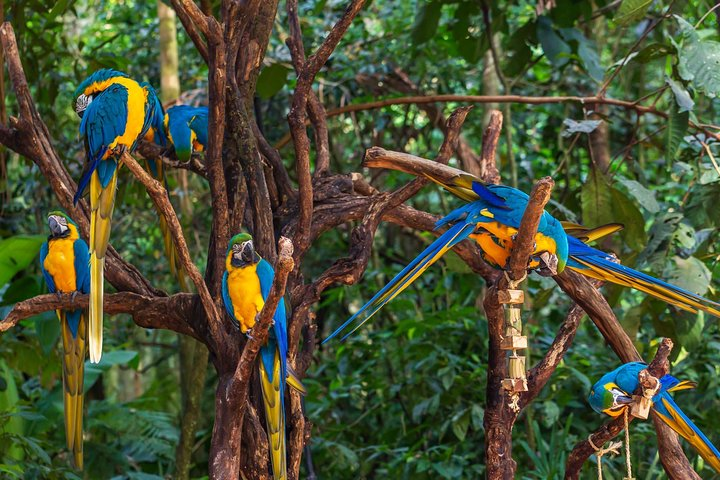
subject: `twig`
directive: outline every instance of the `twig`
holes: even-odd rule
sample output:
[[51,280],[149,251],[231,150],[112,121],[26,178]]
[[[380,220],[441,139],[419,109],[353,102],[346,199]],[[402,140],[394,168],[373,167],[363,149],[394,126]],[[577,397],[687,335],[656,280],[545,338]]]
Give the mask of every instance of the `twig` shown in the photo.
[[488,183],[496,184],[500,184],[500,174],[495,160],[498,141],[502,130],[503,120],[503,114],[498,110],[493,110],[490,114],[490,118],[482,140],[481,169],[481,176],[482,180]]
[[200,35],[199,28],[207,39],[210,30],[208,23],[216,19],[205,15],[195,3],[193,0],[170,0],[172,5],[185,29],[206,64],[209,64],[209,54],[207,45]]
[[[315,171],[314,175],[321,175],[327,172],[329,168],[330,154],[326,111],[316,94],[312,89],[308,89],[308,107],[307,112],[314,129],[315,134],[316,154]],[[298,76],[299,77],[304,67],[306,60],[303,48],[302,34],[298,14],[298,9],[297,0],[288,0],[286,3],[290,35],[286,42],[290,50],[292,62]]]
[[137,162],[132,156],[125,151],[120,158],[122,162],[144,186],[156,207],[164,216],[173,239],[179,259],[184,269],[193,282],[205,309],[211,331],[219,329],[221,319],[214,302],[202,277],[197,268],[192,261],[180,223],[170,202],[165,189],[163,185],[148,174]]
[[[453,102],[482,104],[493,103],[510,103],[538,105],[565,103],[592,104],[605,104],[635,111],[640,115],[648,114],[667,119],[668,113],[653,107],[640,105],[635,102],[595,96],[548,96],[544,97],[515,95],[495,95],[489,96],[473,95],[436,94],[438,95],[419,95],[389,98],[365,103],[351,104],[326,111],[329,118],[347,113],[370,110],[396,105],[420,104],[441,102],[446,103]],[[690,121],[689,125],[694,128],[720,140],[720,134],[708,132],[708,127]],[[291,139],[289,132],[276,143],[275,147],[279,149],[286,145]]]
[[302,71],[299,75],[288,119],[292,136],[294,141],[297,172],[299,187],[299,223],[294,237],[295,249],[295,259],[299,260],[308,248],[313,206],[313,190],[310,172],[310,143],[305,128],[306,108],[311,87],[316,75],[328,59],[349,27],[352,21],[364,4],[364,0],[352,0],[341,18],[333,27],[317,51],[304,62]]

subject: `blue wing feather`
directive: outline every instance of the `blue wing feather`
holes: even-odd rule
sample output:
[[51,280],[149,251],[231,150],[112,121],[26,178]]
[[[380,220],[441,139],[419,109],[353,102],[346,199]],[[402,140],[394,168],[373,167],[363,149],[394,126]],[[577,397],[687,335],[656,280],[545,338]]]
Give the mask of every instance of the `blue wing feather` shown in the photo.
[[[281,388],[284,388],[286,373],[287,345],[286,316],[286,310],[284,300],[282,297],[273,316],[274,324],[268,344],[261,349],[262,360],[269,375],[272,375],[274,358],[276,351],[276,344],[281,358]],[[261,292],[264,300],[267,300],[271,289],[274,276],[274,271],[271,265],[262,258],[258,263],[256,269],[260,284]]]
[[223,276],[222,281],[222,292],[223,302],[227,312],[234,324],[239,327],[239,323],[235,317],[234,309],[232,301],[230,297],[228,283],[228,272],[226,271]]
[[73,245],[74,251],[74,265],[76,277],[76,287],[77,291],[84,294],[88,294],[90,290],[90,273],[89,264],[90,258],[88,246],[85,241],[81,239],[76,239]]
[[40,251],[40,267],[46,282],[48,289],[49,293],[56,293],[56,288],[54,280],[51,275],[44,267],[44,263],[49,251],[49,246],[47,241],[42,244]]

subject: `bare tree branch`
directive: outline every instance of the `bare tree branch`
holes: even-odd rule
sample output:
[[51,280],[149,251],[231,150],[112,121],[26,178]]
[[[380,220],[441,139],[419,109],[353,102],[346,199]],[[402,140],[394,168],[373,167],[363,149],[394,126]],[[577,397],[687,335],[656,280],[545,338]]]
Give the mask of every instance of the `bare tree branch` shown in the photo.
[[[104,295],[104,311],[108,314],[128,313],[132,315],[135,322],[138,326],[157,329],[161,328],[170,330],[202,340],[194,326],[187,323],[187,319],[195,301],[197,301],[197,295],[185,293],[180,293],[167,297],[156,297],[127,292]],[[13,327],[21,320],[43,312],[59,309],[69,309],[88,308],[89,295],[78,294],[73,300],[71,295],[44,294],[16,303],[8,314],[0,323],[0,333]]]
[[192,261],[183,233],[182,228],[164,187],[160,182],[150,176],[126,150],[122,155],[121,161],[145,187],[155,206],[164,216],[173,239],[179,259],[185,271],[193,282],[205,309],[211,331],[216,332],[219,328],[222,319],[203,279],[197,268]]
[[328,59],[349,27],[352,21],[364,4],[364,0],[352,0],[341,18],[333,27],[317,51],[304,62],[302,71],[298,76],[298,81],[296,86],[288,119],[294,143],[299,189],[299,221],[294,240],[296,261],[303,256],[309,245],[309,238],[312,216],[313,190],[310,169],[310,146],[308,136],[304,126],[307,115],[306,109],[309,93],[316,75]]

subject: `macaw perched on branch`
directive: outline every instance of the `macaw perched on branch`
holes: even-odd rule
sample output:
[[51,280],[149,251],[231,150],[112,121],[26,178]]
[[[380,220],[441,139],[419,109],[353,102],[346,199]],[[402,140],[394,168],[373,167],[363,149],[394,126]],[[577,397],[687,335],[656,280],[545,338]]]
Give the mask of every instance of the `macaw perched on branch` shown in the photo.
[[[273,316],[273,326],[267,342],[260,350],[259,372],[265,409],[266,425],[271,454],[272,467],[275,480],[287,479],[286,456],[284,392],[286,382],[301,393],[305,394],[305,389],[287,364],[287,344],[286,311],[282,298]],[[255,251],[251,235],[241,232],[231,239],[226,256],[226,271],[223,276],[222,285],[223,300],[228,314],[240,331],[249,336],[271,290],[274,274],[273,267]]]
[[[659,418],[690,443],[713,469],[720,473],[720,453],[717,449],[695,424],[685,415],[669,394],[676,391],[695,388],[696,384],[689,381],[680,381],[671,375],[665,375],[660,380],[660,389],[652,398],[653,405],[652,410]],[[620,416],[632,401],[632,395],[640,385],[637,375],[648,366],[641,362],[629,362],[604,375],[592,388],[588,400],[592,408],[599,413],[604,413],[612,417]]]
[[[144,138],[146,141],[153,142],[162,147],[168,147],[168,141],[165,129],[165,120],[166,114],[154,88],[144,81],[141,85],[148,90],[148,102],[154,105],[153,114],[150,120],[150,125]],[[180,288],[184,291],[189,291],[187,279],[181,265],[166,219],[160,210],[158,210],[159,225],[163,238],[164,248],[169,264],[170,273],[177,277]],[[145,158],[145,164],[146,170],[150,173],[152,177],[164,185],[167,191],[168,186],[165,174],[164,164],[161,159]]]
[[[436,223],[436,228],[450,227],[395,277],[355,314],[329,336],[324,343],[366,314],[342,339],[350,335],[380,309],[408,286],[445,253],[464,239],[473,239],[479,246],[486,261],[497,268],[505,268],[509,259],[516,234],[529,199],[528,195],[514,188],[500,185],[487,185],[473,176],[460,171],[457,175],[448,179],[425,173],[428,178],[468,203],[454,210]],[[528,269],[538,269],[540,273],[554,275],[563,271],[566,266],[586,276],[637,289],[690,312],[702,311],[720,317],[720,304],[678,287],[618,263],[615,257],[584,244],[582,238],[593,240],[622,228],[617,223],[591,229],[568,223],[568,228],[581,238],[576,238],[567,234],[562,223],[548,213],[543,211],[535,239],[535,249],[531,256]]]
[[180,161],[188,162],[193,152],[202,152],[206,148],[208,139],[208,107],[194,107],[186,105],[177,105],[168,109],[165,115],[165,123],[166,131],[169,143],[173,145],[176,155]]
[[85,143],[87,159],[74,199],[76,204],[89,186],[90,193],[91,221],[90,235],[91,279],[89,314],[89,344],[90,362],[98,363],[102,355],[103,287],[103,273],[105,256],[109,240],[111,219],[114,205],[120,156],[124,150],[134,151],[137,141],[145,136],[154,114],[155,105],[148,101],[148,89],[123,73],[110,69],[103,69],[97,71],[81,83],[75,92],[75,110],[81,118],[80,133]]
[[[89,252],[87,244],[80,238],[77,226],[70,217],[59,211],[52,211],[48,216],[48,223],[51,234],[41,248],[40,255],[40,264],[48,289],[51,293],[76,295],[78,293],[86,294],[90,291]],[[83,386],[87,331],[87,312],[80,309],[70,311],[56,310],[57,316],[61,323],[63,350],[63,374],[65,427],[67,448],[73,453],[73,464],[79,469],[83,469],[83,433],[82,429],[84,396]]]

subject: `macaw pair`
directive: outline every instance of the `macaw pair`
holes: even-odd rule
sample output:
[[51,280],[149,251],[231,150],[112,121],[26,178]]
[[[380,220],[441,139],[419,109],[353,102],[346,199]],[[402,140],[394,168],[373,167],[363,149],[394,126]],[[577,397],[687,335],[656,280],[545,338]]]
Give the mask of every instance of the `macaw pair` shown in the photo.
[[[175,115],[170,110],[167,119],[153,87],[146,83],[139,83],[121,72],[110,69],[103,69],[95,72],[82,82],[75,92],[75,110],[81,118],[80,133],[85,143],[87,160],[74,199],[76,204],[89,186],[91,214],[90,241],[90,281],[89,332],[88,343],[91,362],[96,363],[101,359],[103,334],[102,326],[103,318],[104,261],[108,245],[117,184],[117,173],[122,151],[134,151],[138,141],[149,133],[157,143],[166,144],[168,139],[176,142],[179,156],[185,155],[187,143],[201,149],[207,140],[207,114],[205,114],[204,129],[202,119],[192,120],[184,131],[181,127],[181,121],[172,121],[172,117],[185,118],[184,108],[180,108]],[[165,224],[163,230],[166,249],[170,254],[171,269],[178,271],[176,257],[166,224]],[[164,173],[160,161],[150,160],[147,167],[155,177],[164,181]],[[196,112],[191,118],[200,118],[203,114]],[[166,137],[166,123],[169,129]],[[198,131],[192,130],[193,125]]]
[[[652,410],[655,415],[691,444],[708,464],[720,474],[720,452],[703,433],[682,411],[669,394],[676,391],[695,388],[695,383],[687,381],[681,381],[669,374],[660,378],[660,389],[652,398]],[[592,408],[599,413],[604,413],[612,417],[616,417],[622,415],[632,402],[632,395],[640,386],[638,376],[641,370],[647,368],[646,364],[639,362],[629,362],[604,375],[592,388],[588,400]]]
[[[59,211],[53,211],[48,216],[50,235],[40,248],[40,266],[50,293],[77,295],[77,293],[87,294],[90,290],[90,254],[87,244],[79,236],[78,228],[71,218]],[[84,366],[88,325],[87,311],[82,308],[70,311],[58,310],[56,312],[61,324],[61,332],[63,348],[62,365],[62,373],[64,393],[64,410],[66,441],[68,449],[72,452],[74,465],[81,470],[83,466],[83,442]]]
[[[306,393],[305,389],[287,364],[287,352],[288,348],[285,305],[282,298],[274,313],[272,326],[267,343],[261,347],[258,364],[273,474],[275,480],[287,479],[284,395],[286,383],[302,394]],[[226,269],[222,281],[222,292],[224,304],[230,317],[241,332],[249,336],[271,290],[274,274],[272,266],[257,253],[254,247],[252,237],[246,233],[239,233],[231,239],[226,255]]]
[[[477,178],[457,169],[457,174],[448,179],[441,179],[426,173],[428,178],[468,203],[452,211],[436,223],[436,228],[449,228],[422,252],[359,310],[327,338],[326,342],[357,321],[343,339],[347,338],[381,308],[406,288],[446,252],[463,240],[470,238],[477,243],[485,260],[496,268],[505,268],[511,254],[513,243],[529,199],[528,195],[512,187],[486,184]],[[544,210],[541,217],[528,269],[538,269],[540,273],[558,274],[567,267],[589,277],[637,289],[684,310],[692,312],[703,311],[720,318],[720,304],[686,290],[620,264],[613,256],[586,245],[584,241],[591,241],[620,229],[622,225],[612,224],[592,229],[569,223],[564,225]]]

